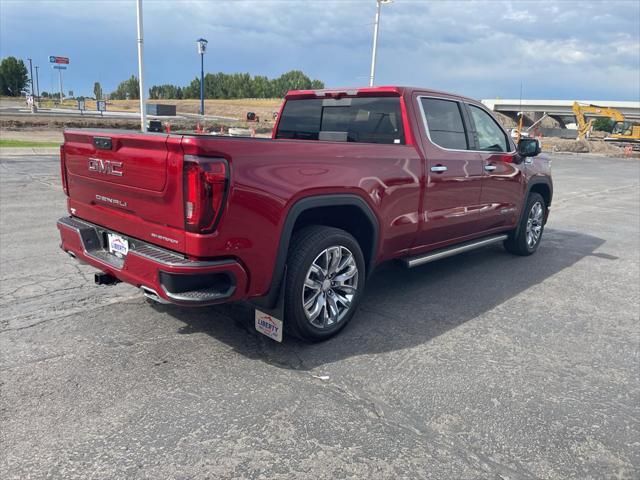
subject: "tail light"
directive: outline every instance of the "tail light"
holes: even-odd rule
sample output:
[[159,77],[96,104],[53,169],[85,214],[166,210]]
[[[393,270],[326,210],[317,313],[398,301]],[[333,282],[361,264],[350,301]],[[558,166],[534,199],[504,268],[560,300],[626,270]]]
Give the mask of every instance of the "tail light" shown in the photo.
[[187,231],[198,233],[210,233],[214,230],[222,212],[228,184],[228,166],[226,160],[219,158],[212,158],[184,155],[184,193],[185,227]]
[[64,193],[68,196],[68,182],[66,168],[66,162],[64,149],[64,145],[60,145],[60,158],[61,180]]

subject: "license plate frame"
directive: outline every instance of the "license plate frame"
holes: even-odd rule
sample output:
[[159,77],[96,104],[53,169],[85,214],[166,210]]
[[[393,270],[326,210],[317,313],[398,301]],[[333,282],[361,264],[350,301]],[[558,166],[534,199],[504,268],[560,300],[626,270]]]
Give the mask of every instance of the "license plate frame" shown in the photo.
[[122,259],[126,257],[128,253],[129,249],[129,242],[127,238],[121,235],[113,233],[107,232],[107,249],[109,253],[117,257]]

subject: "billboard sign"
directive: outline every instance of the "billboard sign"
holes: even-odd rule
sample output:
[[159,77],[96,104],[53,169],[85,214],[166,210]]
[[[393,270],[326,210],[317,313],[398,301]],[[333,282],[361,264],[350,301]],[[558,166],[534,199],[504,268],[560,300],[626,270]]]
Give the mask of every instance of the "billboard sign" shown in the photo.
[[102,100],[98,100],[97,103],[97,110],[101,112],[106,111],[106,101]]
[[50,56],[49,57],[49,61],[50,63],[61,64],[68,64],[71,62],[70,61],[68,57]]

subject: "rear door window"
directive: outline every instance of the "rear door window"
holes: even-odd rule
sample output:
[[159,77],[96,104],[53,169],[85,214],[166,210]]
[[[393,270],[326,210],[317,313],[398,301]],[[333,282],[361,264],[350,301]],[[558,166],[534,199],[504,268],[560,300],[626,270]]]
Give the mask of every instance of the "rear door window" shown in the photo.
[[426,122],[426,128],[431,141],[442,148],[460,150],[468,150],[469,147],[461,110],[459,103],[451,100],[423,97],[420,99]]
[[483,151],[509,152],[509,144],[505,133],[498,125],[496,121],[485,110],[473,105],[468,105],[472,120],[477,134],[478,148]]
[[286,101],[275,138],[340,141],[366,143],[405,144],[405,139],[399,97],[359,97],[357,98],[327,99],[292,99]]

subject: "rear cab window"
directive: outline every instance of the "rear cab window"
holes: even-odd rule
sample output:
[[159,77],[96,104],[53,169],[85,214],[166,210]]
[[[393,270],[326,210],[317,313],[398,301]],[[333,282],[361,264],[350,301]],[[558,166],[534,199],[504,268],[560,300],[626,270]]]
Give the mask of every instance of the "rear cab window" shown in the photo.
[[405,145],[405,136],[399,96],[370,96],[372,97],[316,98],[288,99],[284,105],[275,138],[284,139],[313,140]]

